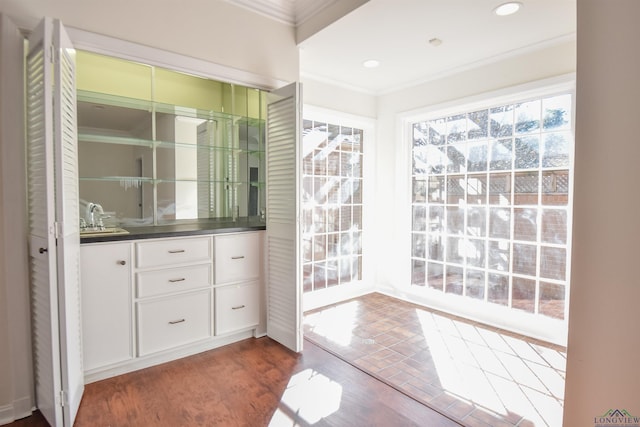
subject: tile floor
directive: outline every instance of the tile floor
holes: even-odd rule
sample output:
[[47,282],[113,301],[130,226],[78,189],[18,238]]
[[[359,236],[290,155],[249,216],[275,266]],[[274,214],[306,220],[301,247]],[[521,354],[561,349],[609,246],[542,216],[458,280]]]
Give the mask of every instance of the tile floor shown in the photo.
[[418,400],[467,426],[561,426],[566,358],[565,349],[435,311],[378,293],[372,294],[305,313],[304,325],[306,338]]

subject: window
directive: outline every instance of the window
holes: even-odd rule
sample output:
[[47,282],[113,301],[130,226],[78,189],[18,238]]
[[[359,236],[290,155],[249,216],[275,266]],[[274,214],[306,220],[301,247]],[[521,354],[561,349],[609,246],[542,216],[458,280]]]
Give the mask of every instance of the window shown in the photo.
[[572,173],[573,134],[572,129],[572,95],[567,93],[515,103],[438,116],[412,123],[412,285],[557,319],[564,319],[568,279],[570,177]]
[[303,233],[303,274],[304,292],[309,292],[349,283],[362,279],[362,197],[363,131],[359,129],[309,120],[303,120],[303,217],[302,221]]

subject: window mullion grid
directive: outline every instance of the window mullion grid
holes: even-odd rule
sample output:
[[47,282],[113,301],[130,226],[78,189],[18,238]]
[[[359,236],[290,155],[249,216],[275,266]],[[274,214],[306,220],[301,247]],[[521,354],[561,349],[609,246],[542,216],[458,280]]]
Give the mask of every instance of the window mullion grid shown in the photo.
[[[313,253],[312,257],[313,261],[313,273],[312,277],[313,283],[313,291],[323,289],[325,287],[318,286],[316,279],[319,275],[318,275],[320,259],[316,255],[316,246],[318,245],[317,241],[322,238],[326,244],[326,239],[323,233],[316,230],[314,230],[313,241]],[[316,211],[323,206],[318,202],[317,197],[318,197],[316,185],[318,181],[322,179],[322,174],[317,171],[316,162],[320,163],[319,155],[314,147],[313,188],[313,221],[316,222]],[[322,229],[324,232],[326,224],[322,224]],[[317,125],[314,121],[314,129]],[[325,279],[325,286],[326,284],[326,277]]]
[[508,307],[513,309],[513,299],[514,283],[513,279],[514,267],[514,249],[515,227],[515,166],[516,150],[515,125],[516,121],[515,114],[515,108],[511,108],[511,123],[511,156],[510,179],[509,185],[510,201],[509,207],[510,213],[510,221],[509,252],[509,268],[508,281],[509,285],[508,300]]
[[[468,293],[468,257],[470,242],[468,226],[469,204],[468,198],[469,172],[468,168],[469,144],[467,137],[467,130],[465,126],[464,157],[464,180],[463,182],[464,202],[462,206],[463,216],[463,221],[462,240],[464,251],[462,262],[463,288],[463,296],[472,298]],[[468,119],[468,115],[465,115],[465,124]]]
[[487,133],[485,141],[486,150],[487,150],[485,170],[485,175],[486,184],[483,207],[484,211],[484,263],[483,267],[484,277],[484,296],[483,300],[486,304],[489,300],[489,274],[488,270],[489,264],[489,215],[490,211],[489,204],[489,177],[490,161],[489,163],[490,155],[490,109],[487,109]]
[[[419,203],[423,206],[425,214],[425,227],[423,234],[425,241],[424,256],[422,260],[424,263],[424,276],[422,280],[422,284],[425,288],[429,287],[429,242],[430,232],[428,226],[429,218],[429,204],[428,197],[429,193],[428,180],[429,175],[425,173],[423,177],[425,181],[425,199]],[[416,174],[412,183],[418,182],[418,175]],[[415,189],[412,192],[412,197],[415,198]],[[415,199],[412,206],[417,206]],[[412,208],[412,225],[414,216]]]
[[[351,227],[349,229],[351,242],[349,254],[345,257],[342,253],[340,263],[346,262],[348,265],[348,273],[349,281],[352,281],[354,274],[354,270],[353,261],[354,257],[353,236],[352,232]],[[349,178],[343,181],[342,174],[340,179],[341,187],[343,183],[347,184],[350,188],[351,199],[350,208],[351,215],[353,215],[353,191],[355,183],[354,179],[353,168],[349,173],[345,175]],[[340,201],[336,207],[340,211],[341,223],[342,225],[342,219],[343,207],[347,204],[343,205]],[[342,228],[340,231],[340,239],[344,234]],[[342,128],[340,128],[340,134],[342,134]],[[340,151],[341,157],[342,159],[342,151]],[[353,155],[353,151],[351,151],[351,155]],[[339,148],[342,150],[342,147]],[[353,147],[350,148],[353,150]]]
[[542,254],[541,248],[542,242],[542,226],[543,184],[542,162],[544,145],[542,132],[543,124],[543,112],[542,101],[540,104],[540,115],[541,119],[540,128],[537,132],[539,140],[538,159],[538,193],[536,215],[536,257],[537,261],[536,265],[535,286],[534,314],[539,314],[541,266],[542,262],[541,256]]
[[[485,233],[483,245],[480,245],[478,233],[472,233],[471,227],[480,227],[477,216],[470,217],[470,201],[477,202],[476,198],[471,198],[469,182],[471,171],[469,165],[470,159],[469,154],[471,149],[469,141],[469,113],[466,113],[466,130],[464,144],[460,135],[458,126],[450,135],[449,122],[445,124],[444,136],[443,155],[455,168],[446,167],[442,170],[444,195],[442,217],[445,224],[441,232],[443,260],[433,259],[434,263],[442,264],[443,268],[442,290],[447,293],[447,281],[454,278],[447,272],[451,270],[462,272],[462,295],[471,297],[479,284],[467,276],[481,267],[484,274],[484,302],[492,300],[489,294],[490,287],[489,270],[497,274],[506,274],[508,280],[507,307],[522,309],[519,298],[527,300],[528,304],[524,301],[526,310],[538,315],[546,309],[541,304],[541,297],[543,293],[542,281],[560,285],[564,284],[566,293],[570,264],[565,260],[564,280],[549,278],[545,279],[541,277],[543,262],[554,263],[556,259],[542,260],[543,255],[550,257],[553,252],[545,251],[547,247],[564,249],[566,254],[570,245],[570,232],[566,233],[565,240],[560,242],[546,237],[548,231],[543,231],[543,219],[552,227],[553,213],[548,217],[544,216],[546,199],[544,199],[545,167],[543,162],[546,149],[556,150],[551,145],[546,146],[543,138],[546,133],[545,108],[543,101],[538,106],[539,110],[536,115],[540,118],[539,126],[533,132],[528,128],[518,128],[518,122],[526,123],[527,117],[521,118],[518,109],[519,104],[515,103],[503,116],[497,118],[500,133],[491,133],[491,127],[494,123],[489,108],[488,119],[487,147],[488,151],[486,173],[487,193],[482,206],[485,213],[483,225]],[[490,268],[491,264],[489,259],[490,241],[505,241],[506,233],[497,234],[497,240],[491,235],[492,223],[492,207],[509,211],[508,248],[509,262],[506,271]],[[510,171],[505,170],[499,165],[494,172],[491,166],[491,159],[494,155],[492,137],[497,141],[510,139],[511,144]],[[493,173],[509,179],[508,188],[501,189],[496,186],[499,199],[501,194],[509,194],[510,200],[508,204],[503,205],[501,200],[496,200],[496,204],[492,205],[491,192]],[[532,169],[530,164],[523,164],[516,162],[517,155],[526,156],[526,138],[536,138],[538,142],[537,152],[538,162]],[[520,224],[526,219],[523,215],[532,209],[535,213],[535,236],[520,235]],[[426,271],[429,272],[430,247],[431,241],[435,234],[427,225],[425,245],[427,249],[425,255]],[[524,257],[534,249],[536,262],[532,269],[518,269],[516,263],[527,263]],[[569,206],[558,206],[553,199],[556,192],[555,188],[550,197],[551,209],[564,211],[563,217],[570,223]],[[474,262],[473,247],[484,247],[484,263]],[[528,188],[534,170],[537,174],[537,189]],[[431,202],[427,194],[425,202],[425,214],[429,223],[429,210]],[[458,194],[460,182],[452,182],[453,176],[464,183],[464,195]],[[506,135],[505,129],[506,120],[511,120],[510,126],[511,130],[510,136]],[[459,169],[463,166],[457,151],[464,151],[464,170]],[[427,144],[435,148],[441,147],[433,140],[429,139]],[[515,145],[517,137],[523,139],[519,148]],[[436,170],[427,170],[427,184],[429,178]],[[555,271],[549,270],[552,277],[559,277]],[[534,193],[538,197],[533,204],[531,198]],[[523,239],[518,241],[515,248],[514,241],[516,237]],[[555,151],[550,151],[549,158],[555,155]],[[517,290],[513,287],[518,283],[522,283]],[[461,210],[464,215],[463,219],[459,217]],[[456,114],[458,120],[464,114]],[[449,114],[443,121],[454,116]],[[464,227],[461,234],[458,226]],[[516,170],[517,164],[523,169]],[[516,134],[517,129],[524,133]],[[514,284],[514,271],[517,279]],[[425,278],[428,284],[429,273]],[[516,187],[516,178],[520,179]],[[480,143],[476,138],[473,143]],[[521,218],[516,218],[517,211]],[[451,246],[460,244],[459,248]],[[522,156],[517,159],[528,159]],[[456,150],[448,149],[455,146]],[[476,173],[478,168],[472,168]]]
[[[444,217],[443,221],[443,234],[442,238],[443,242],[443,258],[442,262],[443,272],[443,292],[447,294],[447,287],[449,279],[450,255],[449,245],[450,243],[449,214],[449,209],[450,205],[449,200],[449,188],[450,184],[448,168],[445,167],[443,171],[444,175],[444,179],[443,208]],[[448,152],[448,141],[445,140],[445,152]]]

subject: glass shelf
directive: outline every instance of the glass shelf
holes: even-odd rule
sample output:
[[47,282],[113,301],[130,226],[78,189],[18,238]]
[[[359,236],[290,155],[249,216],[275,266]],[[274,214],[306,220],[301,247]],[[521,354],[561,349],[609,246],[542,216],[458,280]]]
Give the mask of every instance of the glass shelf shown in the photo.
[[158,148],[162,148],[173,149],[177,148],[186,149],[193,149],[211,151],[218,151],[224,153],[238,154],[243,154],[245,153],[254,156],[263,157],[265,152],[261,150],[249,150],[241,148],[212,145],[175,142],[161,141],[147,141],[151,144]]
[[142,110],[149,112],[153,111],[153,101],[138,99],[120,96],[82,90],[77,90],[76,97],[77,102],[85,102],[98,105],[121,107]]
[[82,132],[78,134],[78,142],[96,143],[133,146],[149,148],[160,148],[173,149],[177,148],[186,149],[212,151],[217,151],[223,153],[228,153],[236,155],[247,154],[254,157],[263,158],[266,152],[262,150],[250,150],[239,148],[200,144],[193,144],[176,142],[158,141],[136,138],[107,135]]
[[160,184],[175,183],[199,183],[220,184],[232,186],[238,186],[247,185],[262,188],[267,184],[263,182],[235,181],[221,180],[186,179],[156,179],[148,177],[107,176],[94,177],[84,176],[79,178],[80,181],[95,181],[127,183],[132,187],[140,185],[145,183],[152,184],[156,183]]
[[78,133],[78,142],[102,143],[106,144],[123,145],[137,146],[149,148],[152,148],[154,144],[154,141],[144,139],[106,135],[86,133]]
[[99,176],[97,177],[83,176],[78,179],[81,181],[114,181],[112,182],[121,181],[137,181],[140,183],[153,183],[155,179],[148,177],[142,177],[120,176]]
[[155,112],[180,117],[203,120],[212,120],[231,121],[235,119],[242,119],[238,116],[235,117],[227,113],[210,110],[206,110],[161,103],[153,103]]
[[147,112],[154,112],[189,118],[204,120],[217,120],[230,121],[237,125],[240,124],[255,127],[265,124],[265,120],[261,119],[211,110],[206,110],[145,100],[138,99],[121,96],[83,90],[78,90],[76,98],[77,102],[84,102],[99,105],[128,108],[146,111]]

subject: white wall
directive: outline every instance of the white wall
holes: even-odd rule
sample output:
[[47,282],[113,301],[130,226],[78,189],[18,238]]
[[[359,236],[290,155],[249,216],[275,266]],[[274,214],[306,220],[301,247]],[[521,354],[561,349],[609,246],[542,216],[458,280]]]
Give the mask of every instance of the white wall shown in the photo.
[[578,2],[578,21],[576,150],[572,274],[572,289],[570,301],[568,352],[564,426],[594,426],[594,419],[610,409],[626,410],[634,416],[640,416],[640,369],[638,365],[640,349],[639,329],[640,325],[640,281],[637,267],[640,237],[640,223],[637,216],[640,211],[640,180],[638,130],[638,108],[640,97],[640,52],[638,48],[640,4],[637,0],[621,0],[614,2],[587,0]]
[[22,70],[23,40],[16,27],[4,16],[0,14],[0,424],[29,415],[34,402],[31,369],[31,349],[29,311],[28,271],[26,265],[27,251],[25,179],[23,133]]
[[347,89],[318,81],[303,75],[301,78],[303,89],[303,103],[310,105],[361,117],[372,118],[377,118],[377,96]]
[[93,1],[81,0],[1,0],[0,11],[9,15],[21,28],[32,29],[43,15],[61,19],[65,26],[79,29],[177,53],[287,82],[296,81],[298,77],[298,53],[295,41],[295,29],[221,0],[158,1],[152,2],[153,8],[149,7],[149,2],[125,0]]

